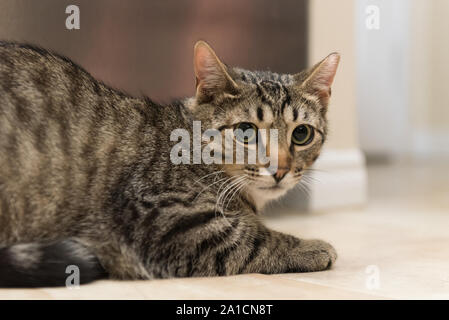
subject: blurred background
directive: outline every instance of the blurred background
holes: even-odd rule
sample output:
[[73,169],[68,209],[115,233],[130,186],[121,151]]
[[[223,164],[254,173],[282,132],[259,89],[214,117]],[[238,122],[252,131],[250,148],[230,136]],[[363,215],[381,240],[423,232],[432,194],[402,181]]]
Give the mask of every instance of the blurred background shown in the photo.
[[[307,2],[290,0],[278,2],[266,0],[232,1],[184,0],[153,1],[143,0],[122,1],[118,0],[83,0],[79,1],[53,0],[0,0],[0,38],[34,43],[66,55],[83,66],[96,77],[136,95],[144,94],[160,101],[169,101],[174,98],[192,96],[195,88],[193,69],[193,45],[200,39],[208,41],[220,56],[228,63],[255,69],[271,68],[283,72],[300,70],[307,65]],[[73,4],[80,9],[80,30],[67,30],[65,24],[67,16],[66,7]]]
[[[98,78],[113,86],[135,95],[147,95],[162,103],[175,98],[194,95],[194,80],[192,67],[193,45],[199,38],[208,41],[225,63],[251,69],[270,69],[277,72],[295,73],[319,61],[332,51],[339,51],[343,57],[335,81],[330,111],[330,138],[306,191],[296,190],[283,202],[287,207],[309,211],[315,211],[345,207],[359,207],[373,201],[426,198],[425,202],[436,197],[441,205],[446,205],[449,180],[449,91],[445,88],[449,81],[449,19],[449,0],[344,0],[340,1],[324,0],[248,0],[244,1],[186,0],[150,1],[88,0],[0,0],[0,38],[37,44],[68,56]],[[73,4],[80,8],[80,29],[67,30],[65,23],[67,18],[66,7]]]

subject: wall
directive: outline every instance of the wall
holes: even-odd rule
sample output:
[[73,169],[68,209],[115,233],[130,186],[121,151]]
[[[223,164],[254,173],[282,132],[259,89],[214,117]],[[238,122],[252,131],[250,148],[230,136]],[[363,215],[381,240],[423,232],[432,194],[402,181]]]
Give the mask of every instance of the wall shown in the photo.
[[[404,153],[409,147],[409,61],[409,16],[410,4],[408,0],[359,0],[357,4],[356,28],[357,56],[357,101],[361,149],[371,156],[394,156]],[[365,9],[370,5],[374,5],[379,8],[379,29],[373,29],[367,28],[366,23],[368,16]]]
[[[399,159],[429,159],[449,156],[449,91],[447,87],[449,80],[449,21],[447,17],[449,10],[449,0],[359,0],[357,4],[356,30],[357,56],[357,103],[360,133],[360,144],[362,149],[373,158],[386,157],[392,160]],[[380,29],[371,31],[365,27],[366,9],[367,5],[377,5],[380,10]]]
[[309,66],[318,62],[332,52],[338,51],[341,55],[341,59],[339,67],[332,90],[331,104],[329,109],[330,133],[327,147],[334,149],[343,149],[358,148],[357,120],[355,94],[355,44],[354,21],[355,0],[349,0],[335,1],[329,0],[311,0],[309,6]]
[[321,155],[314,166],[314,171],[307,187],[308,191],[306,196],[298,197],[296,193],[289,194],[286,199],[287,205],[296,208],[302,206],[306,202],[305,209],[313,211],[360,205],[366,202],[366,187],[367,181],[364,157],[359,148],[356,101],[356,68],[355,35],[355,0],[336,1],[332,0],[312,0],[309,4],[309,65],[315,64],[332,52],[338,51],[341,55],[341,61],[333,84],[331,101],[328,116],[330,125],[328,140]]
[[0,0],[0,39],[8,39],[33,43],[59,52],[78,62],[96,77],[135,95],[145,94],[158,101],[167,102],[175,98],[193,95],[195,86],[193,71],[193,44],[200,39],[208,41],[225,63],[251,69],[271,69],[278,72],[298,72],[306,66],[307,50],[307,0],[293,0],[273,1],[269,0],[221,1],[197,0],[135,0],[126,2],[122,0],[76,0],[81,12],[81,29],[69,31],[65,27],[65,7],[75,2],[68,0]]
[[411,43],[410,54],[411,58],[410,67],[412,71],[410,82],[410,122],[413,129],[411,137],[412,143],[410,152],[416,157],[423,158],[449,156],[449,92],[448,88],[449,78],[449,22],[448,18],[449,10],[449,1],[441,0],[424,1],[420,0],[413,0],[410,15],[412,20],[410,33]]

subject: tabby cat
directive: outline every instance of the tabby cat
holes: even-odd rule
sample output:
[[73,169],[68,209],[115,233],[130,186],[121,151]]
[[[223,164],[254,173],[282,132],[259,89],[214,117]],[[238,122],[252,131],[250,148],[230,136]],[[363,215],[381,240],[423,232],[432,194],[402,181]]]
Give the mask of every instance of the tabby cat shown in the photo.
[[[79,268],[81,284],[104,277],[119,279],[145,279],[202,276],[219,276],[246,273],[277,273],[318,271],[328,269],[336,259],[336,253],[332,246],[320,240],[303,240],[271,230],[264,226],[257,215],[267,202],[278,198],[298,183],[305,171],[317,158],[326,137],[327,127],[326,115],[333,80],[340,57],[335,52],[308,70],[294,75],[230,68],[221,62],[209,45],[201,41],[194,46],[194,68],[196,79],[196,96],[167,105],[159,105],[146,98],[135,98],[102,83],[67,58],[37,47],[8,42],[0,42],[0,287],[62,286],[66,284],[66,267],[73,264]],[[257,129],[278,129],[278,166],[275,172],[266,175],[266,164],[172,164],[170,152],[175,142],[169,138],[173,129],[182,128],[191,133],[193,120],[200,121],[203,129],[210,128],[222,131],[226,128]],[[247,146],[248,141],[239,141]]]

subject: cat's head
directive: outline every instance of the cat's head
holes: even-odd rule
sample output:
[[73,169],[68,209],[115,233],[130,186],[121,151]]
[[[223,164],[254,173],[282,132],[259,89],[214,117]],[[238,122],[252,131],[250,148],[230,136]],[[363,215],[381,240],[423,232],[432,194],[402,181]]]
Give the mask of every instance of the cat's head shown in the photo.
[[[269,133],[263,140],[256,132],[260,129],[277,129],[277,167],[272,171],[267,164],[256,163],[250,164],[224,164],[222,169],[235,178],[229,182],[234,184],[234,189],[240,188],[246,192],[257,207],[261,207],[269,200],[278,198],[298,183],[307,168],[312,165],[319,155],[327,133],[327,124],[326,115],[333,81],[339,61],[339,54],[333,53],[308,70],[295,74],[279,74],[268,71],[252,71],[229,67],[222,63],[207,43],[200,41],[194,47],[194,65],[196,80],[196,95],[190,106],[196,119],[201,121],[203,129],[217,129],[224,133],[227,128],[233,135],[234,145],[243,145],[245,152],[262,144],[267,148],[266,152],[270,156]],[[244,136],[236,129],[240,129],[248,134]]]

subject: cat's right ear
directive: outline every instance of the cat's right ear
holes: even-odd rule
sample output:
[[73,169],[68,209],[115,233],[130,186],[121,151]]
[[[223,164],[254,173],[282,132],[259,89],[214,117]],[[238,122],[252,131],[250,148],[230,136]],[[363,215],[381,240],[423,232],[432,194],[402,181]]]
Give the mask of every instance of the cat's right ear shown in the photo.
[[198,103],[207,102],[212,101],[215,95],[226,94],[235,95],[238,90],[238,86],[228,73],[225,65],[221,62],[212,49],[205,41],[198,41],[194,47],[194,69],[196,80],[196,98]]
[[317,97],[323,106],[327,107],[331,93],[331,86],[333,82],[339,63],[340,59],[340,55],[334,52],[308,70],[299,74],[295,75],[295,78],[300,85],[301,89]]

